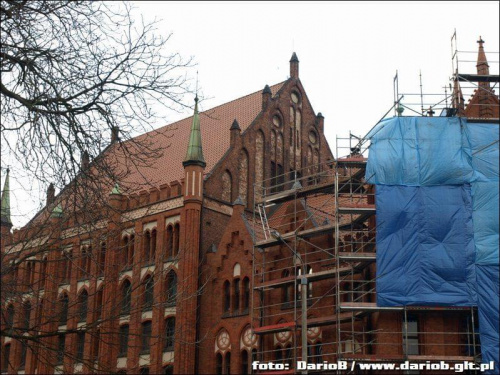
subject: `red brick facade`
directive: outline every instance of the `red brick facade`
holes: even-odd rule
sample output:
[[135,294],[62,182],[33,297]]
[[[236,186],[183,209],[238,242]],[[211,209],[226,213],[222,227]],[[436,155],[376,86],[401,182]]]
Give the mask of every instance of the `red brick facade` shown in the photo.
[[[207,155],[207,168],[197,165],[170,165],[169,169],[183,169],[185,177],[130,198],[116,192],[109,195],[108,218],[82,234],[75,235],[75,222],[53,213],[50,219],[50,229],[37,237],[42,241],[17,252],[24,240],[33,237],[30,227],[12,234],[2,225],[2,251],[5,264],[34,248],[42,249],[2,276],[3,290],[11,296],[2,300],[2,330],[25,325],[24,306],[31,302],[29,329],[40,339],[30,343],[24,352],[21,336],[9,338],[2,335],[2,373],[111,373],[245,373],[254,351],[262,344],[250,332],[250,296],[252,285],[252,236],[250,219],[254,196],[254,183],[334,158],[325,137],[323,115],[314,111],[299,77],[299,63],[295,53],[290,62],[290,79],[247,97],[244,103],[258,99],[260,108],[242,130],[232,122],[244,123],[238,118],[220,118],[226,133],[221,135],[230,145],[214,164]],[[422,343],[434,332],[449,332],[449,336],[436,338],[444,345],[430,345],[420,354],[462,356],[461,346],[446,346],[451,343],[463,343],[460,313],[446,312],[418,312]],[[395,344],[363,349],[365,353],[380,357],[402,354],[402,338],[400,334],[383,333],[371,339]],[[385,332],[401,332],[401,313],[380,311],[364,324],[371,329],[383,328]],[[335,327],[328,327],[310,335],[312,344],[322,340],[325,352],[334,352]],[[311,293],[321,295],[331,286],[331,279],[316,283]],[[332,234],[326,234],[313,240],[323,247],[333,247]],[[287,356],[287,337],[276,346],[283,349],[282,358]],[[209,155],[212,145],[203,141],[204,152]],[[272,298],[283,299],[282,290],[277,290]],[[64,336],[64,355],[59,355]],[[333,305],[333,301],[324,301],[325,306]],[[277,269],[281,255],[276,255]],[[293,321],[292,310],[287,321]]]

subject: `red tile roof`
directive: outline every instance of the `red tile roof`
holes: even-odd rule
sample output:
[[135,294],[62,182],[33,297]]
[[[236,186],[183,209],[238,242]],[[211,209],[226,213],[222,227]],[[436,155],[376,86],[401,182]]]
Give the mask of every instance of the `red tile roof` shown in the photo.
[[[184,175],[182,164],[186,154],[192,120],[192,116],[139,136],[125,143],[132,144],[136,142],[150,142],[151,150],[162,149],[162,155],[156,158],[147,166],[135,166],[130,163],[120,163],[122,170],[128,165],[127,176],[120,183],[128,193],[152,187],[158,187],[163,184],[182,179]],[[262,107],[262,90],[256,92],[200,113],[202,140],[204,154],[207,165],[204,173],[209,173],[228,149],[230,145],[230,128],[235,118],[238,122],[242,132],[246,130],[260,112]],[[271,86],[273,96],[278,92],[285,82]]]

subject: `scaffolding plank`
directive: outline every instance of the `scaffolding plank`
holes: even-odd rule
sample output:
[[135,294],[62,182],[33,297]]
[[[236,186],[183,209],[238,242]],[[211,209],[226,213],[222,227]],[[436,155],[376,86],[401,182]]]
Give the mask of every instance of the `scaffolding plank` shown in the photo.
[[408,355],[408,360],[413,361],[436,361],[443,360],[449,362],[456,362],[469,361],[473,362],[475,357],[471,356],[457,356],[435,355]]
[[[294,283],[296,276],[290,276],[288,277],[275,279],[256,284],[253,289],[271,289],[279,287],[288,284]],[[317,281],[325,279],[332,278],[336,277],[337,273],[337,268],[332,268],[327,270],[311,273],[313,274],[307,274],[306,277],[309,281]],[[352,271],[352,267],[349,266],[339,268],[339,273],[341,276],[347,274]],[[302,276],[297,275],[297,280]]]
[[296,232],[288,232],[282,235],[281,234],[281,238],[271,238],[264,240],[256,242],[255,246],[263,249],[269,247],[275,246],[279,244],[284,240],[285,241],[293,239],[295,236],[303,238],[308,238],[321,235],[329,232],[333,232],[335,228],[335,224],[326,224],[320,226]]
[[375,303],[363,302],[344,302],[340,304],[340,309],[343,310],[357,310],[364,311],[362,310],[383,311],[398,311],[403,310],[403,307],[381,307],[376,305],[378,304]]
[[339,258],[343,260],[350,261],[375,261],[376,259],[376,253],[350,252],[339,252]]
[[259,327],[253,328],[253,332],[256,334],[266,334],[285,331],[289,331],[293,330],[296,326],[296,322],[284,322],[286,323],[282,323],[270,325]]
[[339,206],[338,211],[339,213],[358,214],[375,213],[376,209],[374,204],[354,203],[350,204],[346,203],[342,203],[342,206]]
[[353,167],[362,168],[366,167],[366,164],[368,160],[368,158],[362,157],[349,157],[345,158],[341,158],[337,159],[337,165],[340,166]]
[[[259,204],[265,203],[267,204],[272,203],[276,204],[285,202],[286,201],[294,200],[296,198],[301,198],[307,195],[318,193],[331,189],[332,194],[335,186],[335,181],[332,179],[331,181],[327,181],[322,183],[310,185],[295,189],[289,189],[284,191],[261,197],[261,198],[256,200],[256,203]],[[311,177],[312,178],[316,177],[313,174]]]
[[[404,306],[393,306],[385,307],[379,306],[374,302],[345,302],[340,305],[340,310],[357,310],[364,311],[399,311],[404,310]],[[464,306],[406,306],[406,309],[414,311],[416,310],[439,311],[462,310],[470,310],[472,307]]]
[[500,76],[498,75],[487,75],[467,74],[458,74],[458,80],[462,82],[467,82],[465,81],[474,82],[500,82]]
[[395,355],[373,354],[350,353],[349,353],[343,353],[342,356],[343,359],[355,360],[363,362],[365,361],[386,362],[384,361],[396,362],[405,360],[405,357],[402,355]]
[[[328,316],[324,316],[316,318],[309,318],[307,321],[307,327],[313,327],[329,325],[337,324],[338,320],[341,322],[345,322],[350,321],[353,317],[353,313],[349,312],[345,312],[338,315],[336,314]],[[357,316],[361,314],[360,312],[355,312],[354,315]]]

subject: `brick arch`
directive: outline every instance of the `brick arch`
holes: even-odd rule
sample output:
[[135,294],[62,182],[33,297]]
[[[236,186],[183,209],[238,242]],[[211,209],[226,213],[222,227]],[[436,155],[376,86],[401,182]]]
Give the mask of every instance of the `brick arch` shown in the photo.
[[249,156],[248,152],[246,148],[242,148],[239,153],[238,166],[238,194],[245,204],[248,202],[248,198],[249,168]]
[[233,180],[231,172],[227,169],[223,172],[221,179],[222,183],[222,193],[221,191],[222,197],[221,195],[222,200],[228,202],[232,204],[234,200],[233,197],[232,190],[232,184]]
[[[265,136],[263,131],[260,129],[256,131],[255,144],[256,145],[255,152],[255,183],[257,187],[261,186],[265,178],[265,164],[266,166],[265,157],[265,149],[266,151],[265,143]],[[260,197],[263,193],[261,189],[257,189],[256,194]]]

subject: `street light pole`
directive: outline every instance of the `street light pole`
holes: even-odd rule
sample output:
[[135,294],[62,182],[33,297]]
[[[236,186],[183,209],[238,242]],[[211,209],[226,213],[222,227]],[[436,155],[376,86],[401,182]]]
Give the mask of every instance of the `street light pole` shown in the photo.
[[[303,274],[301,280],[301,296],[302,322],[301,326],[302,326],[301,334],[302,346],[302,360],[307,362],[308,358],[307,347],[307,305],[308,281],[306,276],[305,269],[304,265],[302,263]],[[302,374],[307,374],[307,369],[302,371]]]
[[[301,310],[302,314],[301,321],[301,335],[302,347],[301,356],[302,361],[308,362],[308,355],[307,351],[308,347],[307,338],[307,302],[308,288],[307,271],[304,263],[299,253],[292,248],[282,237],[280,233],[275,229],[270,230],[270,234],[277,239],[278,239],[288,247],[291,251],[296,259],[300,262],[302,273],[300,280],[301,296]],[[307,368],[300,373],[304,375],[307,375]]]

